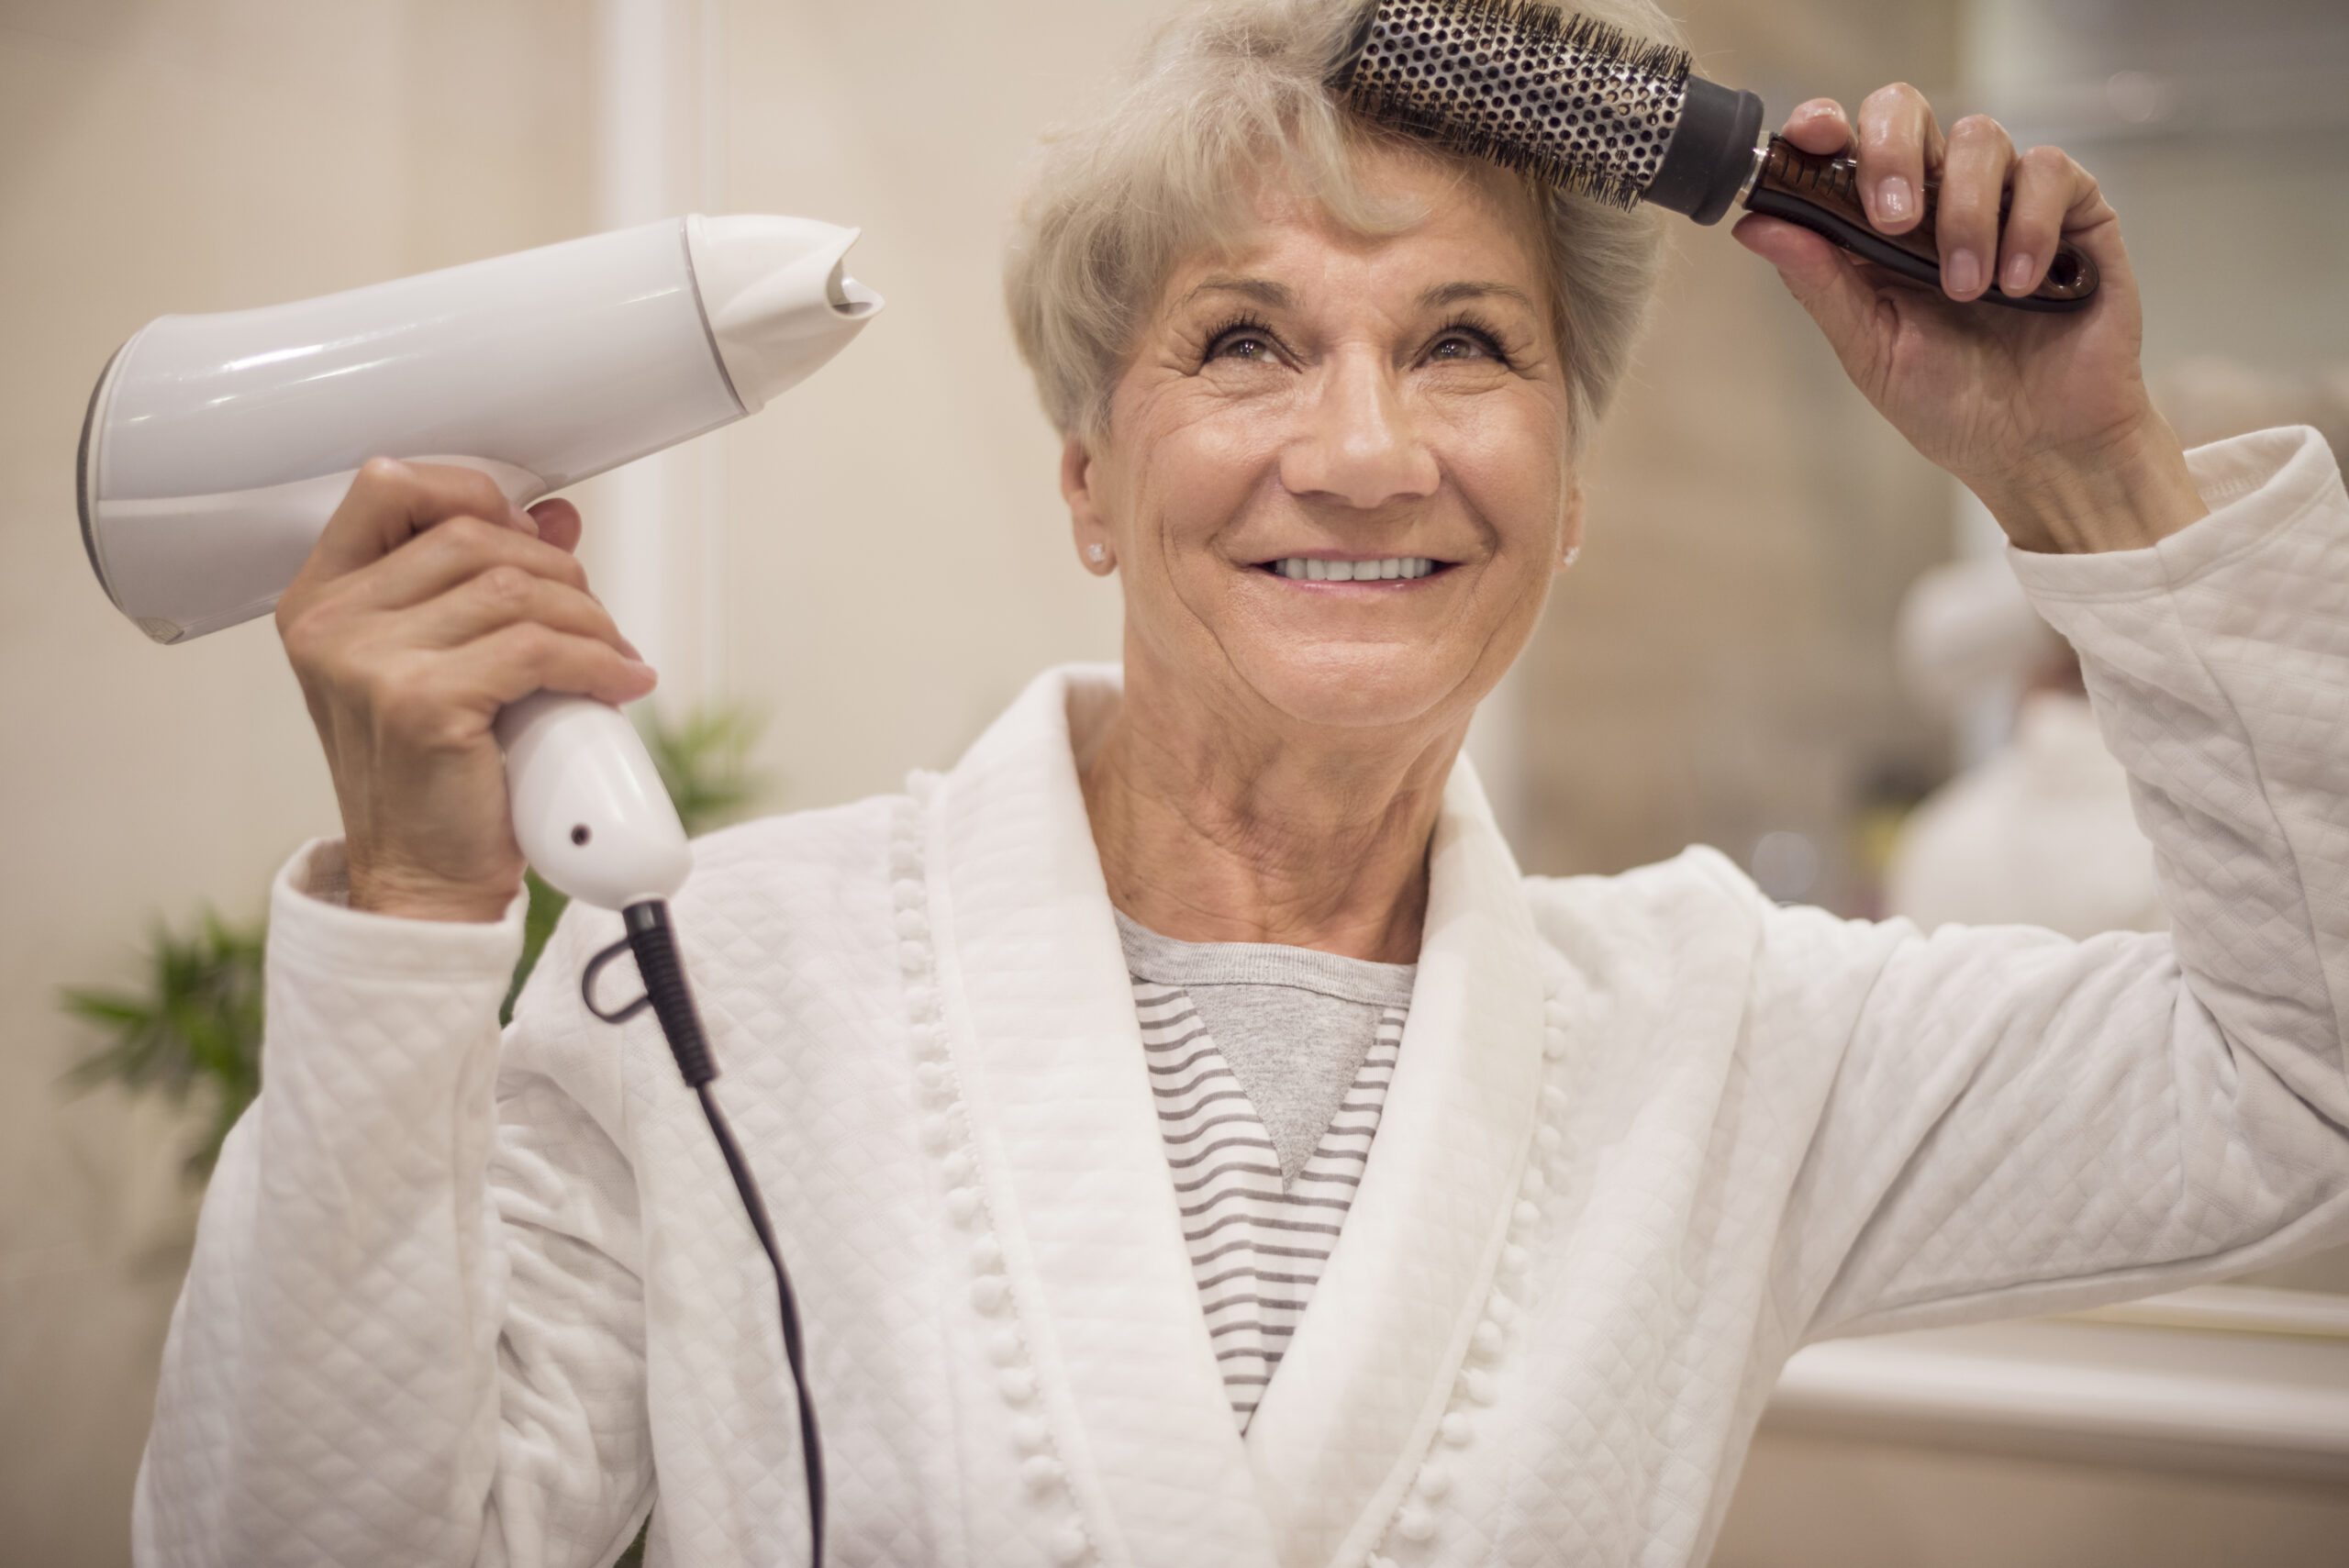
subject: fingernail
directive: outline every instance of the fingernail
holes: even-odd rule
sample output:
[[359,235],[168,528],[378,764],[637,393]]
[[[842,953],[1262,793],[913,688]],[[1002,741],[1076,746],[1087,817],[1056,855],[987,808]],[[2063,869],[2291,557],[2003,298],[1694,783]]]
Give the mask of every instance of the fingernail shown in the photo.
[[1905,178],[1895,175],[1881,181],[1876,189],[1877,216],[1881,222],[1903,221],[1910,215],[1912,208],[1912,193],[1910,185]]
[[650,664],[638,658],[630,657],[626,662],[631,673],[650,682],[657,684],[658,677],[657,673]]
[[1972,250],[1960,249],[1951,255],[1945,269],[1946,292],[1954,297],[1971,297],[1982,283],[1981,262]]
[[535,538],[540,536],[540,531],[535,517],[525,509],[508,505],[514,527]]
[[2010,295],[2021,295],[2030,290],[2035,272],[2034,259],[2027,253],[2017,253],[2007,262],[2004,289]]
[[619,640],[618,646],[629,659],[640,662],[644,660],[640,649],[629,640],[623,637]]

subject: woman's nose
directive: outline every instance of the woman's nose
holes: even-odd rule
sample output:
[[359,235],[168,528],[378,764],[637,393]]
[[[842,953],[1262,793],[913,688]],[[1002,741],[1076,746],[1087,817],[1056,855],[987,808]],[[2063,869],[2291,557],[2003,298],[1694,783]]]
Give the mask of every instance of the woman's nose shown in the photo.
[[1293,495],[1324,495],[1355,507],[1373,508],[1396,500],[1432,494],[1440,479],[1434,454],[1420,439],[1392,370],[1379,355],[1365,351],[1334,356],[1323,365],[1318,388],[1302,411],[1302,428],[1284,450],[1281,479]]

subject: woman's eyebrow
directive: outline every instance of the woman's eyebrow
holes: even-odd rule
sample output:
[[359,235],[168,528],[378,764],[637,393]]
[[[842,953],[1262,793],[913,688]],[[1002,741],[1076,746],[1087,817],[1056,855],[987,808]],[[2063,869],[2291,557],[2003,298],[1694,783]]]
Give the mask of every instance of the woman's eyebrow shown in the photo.
[[1286,308],[1294,304],[1294,292],[1281,284],[1259,278],[1215,275],[1203,280],[1184,297],[1186,304],[1204,294],[1216,293],[1238,294],[1271,308]]
[[1437,285],[1423,292],[1419,297],[1420,306],[1429,308],[1442,308],[1475,299],[1497,297],[1513,301],[1529,309],[1534,308],[1534,302],[1525,291],[1513,285],[1497,282],[1462,281]]

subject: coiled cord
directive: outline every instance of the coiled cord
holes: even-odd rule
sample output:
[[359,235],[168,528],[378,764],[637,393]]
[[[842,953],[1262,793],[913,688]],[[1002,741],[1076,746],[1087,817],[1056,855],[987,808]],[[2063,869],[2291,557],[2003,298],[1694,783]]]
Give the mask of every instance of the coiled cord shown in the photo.
[[[653,1011],[686,1084],[696,1092],[753,1230],[772,1267],[777,1289],[784,1348],[796,1395],[810,1529],[812,1568],[822,1568],[825,1529],[825,1485],[815,1411],[806,1379],[801,1329],[794,1294],[760,1190],[709,1086],[718,1073],[686,979],[663,900],[645,900],[621,910],[628,935],[594,955],[581,976],[582,998],[590,1012],[607,1022],[620,1023],[649,1007]],[[593,992],[601,971],[624,950],[632,952],[646,988],[643,995],[621,1008],[607,1012],[597,1005]]]

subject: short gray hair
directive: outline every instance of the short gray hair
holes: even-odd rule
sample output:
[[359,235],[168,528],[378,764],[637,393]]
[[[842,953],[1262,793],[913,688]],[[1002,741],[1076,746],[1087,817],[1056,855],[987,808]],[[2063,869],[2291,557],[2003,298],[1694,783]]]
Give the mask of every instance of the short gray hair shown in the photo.
[[[1324,81],[1363,9],[1364,0],[1204,0],[1162,26],[1119,88],[1089,119],[1049,132],[1007,250],[1006,295],[1015,337],[1050,419],[1063,435],[1105,436],[1111,395],[1168,278],[1184,258],[1229,246],[1250,224],[1248,175],[1276,167],[1347,227],[1369,235],[1400,230],[1418,216],[1383,206],[1357,178],[1356,155],[1369,144],[1413,145],[1342,110]],[[1546,254],[1552,313],[1567,368],[1576,445],[1619,386],[1647,315],[1662,256],[1661,216],[1643,207],[1627,213],[1512,173],[1523,185]],[[1679,43],[1679,29],[1649,0],[1585,0],[1576,9],[1643,38]],[[1422,156],[1481,172],[1488,166],[1427,148]]]

